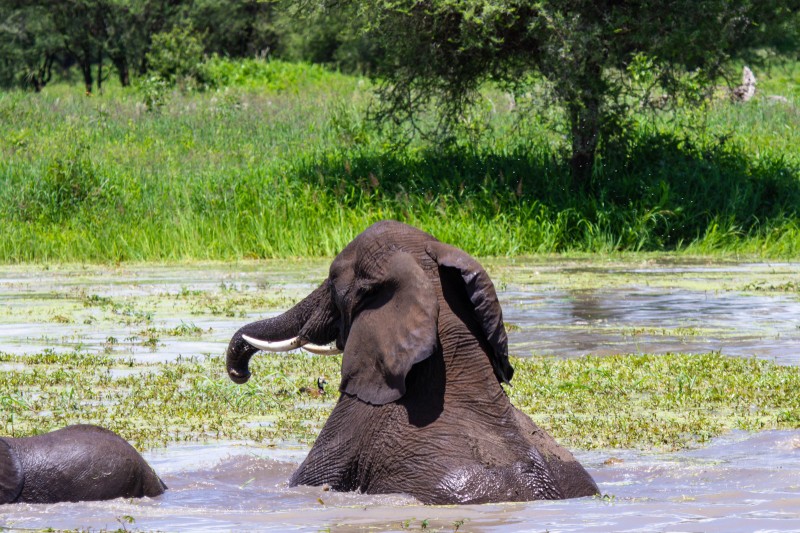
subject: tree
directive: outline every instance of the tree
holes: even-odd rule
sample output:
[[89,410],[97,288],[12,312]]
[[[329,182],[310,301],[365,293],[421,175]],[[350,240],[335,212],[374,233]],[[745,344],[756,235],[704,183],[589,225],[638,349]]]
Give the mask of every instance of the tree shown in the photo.
[[[278,37],[273,21],[276,2],[272,0],[0,0],[0,85],[31,85],[38,91],[49,79],[53,63],[60,59],[66,66],[77,65],[82,75],[85,91],[91,93],[95,85],[99,90],[110,72],[107,67],[110,60],[123,86],[130,85],[132,73],[143,74],[150,69],[149,60],[155,57],[162,69],[175,59],[198,62],[204,54],[218,53],[225,56],[240,57],[261,54],[278,48]],[[172,49],[165,51],[158,49],[168,35],[179,39],[165,44],[190,47],[186,50]],[[186,28],[196,29],[191,36],[180,33]]]
[[130,86],[131,80],[131,68],[143,64],[150,37],[149,29],[156,24],[160,27],[164,17],[158,8],[164,9],[166,2],[155,5],[150,1],[120,0],[108,0],[103,11],[103,47],[117,72],[121,86]]
[[[697,101],[708,95],[732,58],[766,47],[787,48],[797,43],[799,0],[748,0],[737,2],[725,0],[541,0],[533,3],[520,0],[351,0],[343,5],[359,14],[353,19],[361,35],[375,42],[380,49],[376,73],[383,107],[379,117],[403,121],[435,103],[445,124],[453,124],[468,105],[474,102],[483,83],[491,79],[516,93],[529,91],[532,83],[545,84],[565,112],[571,144],[570,163],[574,190],[588,192],[598,144],[623,122],[629,110],[644,99]],[[336,9],[343,3],[336,1],[326,9]]]
[[107,0],[111,6],[109,19],[106,24],[108,36],[107,45],[108,53],[119,73],[123,85],[130,81],[130,69],[134,68],[137,74],[143,75],[148,69],[147,54],[152,48],[153,35],[168,31],[186,19],[188,7],[184,0]]
[[131,67],[142,73],[147,68],[146,55],[151,45],[152,36],[171,27],[187,16],[187,2],[180,0],[0,0],[0,82],[4,85],[31,85],[37,92],[48,81],[54,62],[63,62],[67,65],[77,64],[81,71],[86,92],[90,94],[95,83],[99,89],[108,73],[103,71],[108,59],[114,65],[123,86],[129,85]]
[[206,52],[235,57],[247,57],[274,51],[277,45],[277,38],[273,21],[277,0],[193,0],[190,4],[187,16],[198,33],[206,36],[204,43]]
[[53,65],[63,47],[63,38],[56,32],[53,19],[49,11],[42,6],[34,5],[23,5],[0,5],[0,85],[6,86],[19,85],[31,87],[38,93],[50,81]]
[[339,5],[336,10],[316,10],[308,12],[290,1],[279,4],[275,11],[274,26],[278,35],[278,55],[289,61],[304,61],[326,65],[331,68],[347,72],[363,74],[371,72],[375,59],[376,50],[372,41],[359,34],[352,24],[354,13],[351,5]]
[[[94,81],[92,70],[94,64],[102,65],[103,55],[103,44],[105,40],[104,13],[107,6],[103,0],[64,0],[60,1],[44,0],[37,0],[39,4],[48,9],[52,15],[56,28],[56,32],[63,38],[65,50],[69,56],[77,62],[83,77],[85,89],[87,94],[92,92]],[[99,86],[102,82],[102,70],[99,66],[97,80]]]

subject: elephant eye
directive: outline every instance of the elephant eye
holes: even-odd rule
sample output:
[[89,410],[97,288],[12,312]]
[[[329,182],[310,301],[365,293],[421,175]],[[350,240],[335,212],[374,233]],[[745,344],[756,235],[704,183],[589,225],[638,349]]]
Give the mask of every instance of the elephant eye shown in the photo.
[[353,312],[359,312],[367,306],[370,306],[374,299],[382,293],[383,284],[379,283],[371,283],[367,284],[356,286],[353,296]]
[[358,285],[356,288],[356,293],[359,294],[364,294],[370,287],[370,285]]
[[366,284],[364,285],[359,285],[356,289],[356,297],[360,298],[374,294],[377,290],[377,284]]

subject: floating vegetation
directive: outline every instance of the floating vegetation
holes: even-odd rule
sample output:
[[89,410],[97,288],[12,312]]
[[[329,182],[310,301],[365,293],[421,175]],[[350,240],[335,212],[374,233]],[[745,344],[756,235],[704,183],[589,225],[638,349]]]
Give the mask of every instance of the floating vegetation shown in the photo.
[[634,327],[632,328],[626,328],[622,329],[621,333],[623,337],[656,336],[662,336],[691,337],[702,335],[708,332],[698,328],[692,327],[659,328],[653,327]]
[[[141,448],[188,440],[249,439],[270,444],[313,441],[338,397],[340,358],[295,354],[255,357],[251,381],[237,386],[226,377],[223,359],[201,353],[220,354],[244,313],[261,316],[290,307],[325,275],[328,261],[260,261],[233,265],[205,264],[186,267],[116,266],[5,266],[7,305],[2,307],[2,322],[20,325],[20,332],[8,337],[8,348],[28,353],[0,353],[0,435],[29,435],[80,422],[101,424],[121,433]],[[798,428],[800,415],[800,369],[761,360],[732,358],[715,353],[696,355],[674,353],[663,355],[620,355],[564,360],[540,356],[513,360],[517,371],[509,393],[514,403],[569,448],[603,448],[676,449],[695,446],[731,429]],[[797,278],[797,264],[762,265],[710,264],[701,259],[676,263],[668,256],[643,255],[601,259],[490,259],[483,261],[493,278],[500,279],[514,353],[544,352],[545,340],[558,336],[560,344],[578,333],[594,335],[608,352],[631,340],[644,351],[667,345],[674,351],[690,349],[687,344],[705,345],[705,339],[725,339],[726,350],[737,346],[743,321],[729,326],[732,309],[742,309],[749,322],[750,300],[765,302],[792,300],[790,288]],[[602,304],[621,294],[656,295],[722,295],[721,311],[710,316],[706,305],[701,320],[687,320],[685,315],[654,322],[647,314],[595,319],[574,314],[589,298],[590,290]],[[797,335],[795,322],[773,328],[773,313],[767,314],[768,322],[746,330],[749,336],[781,335],[782,344],[772,351],[778,354]],[[564,304],[563,315],[533,321],[525,309]],[[320,398],[302,391],[315,391],[320,376],[329,382]],[[66,319],[60,327],[28,328],[32,323],[53,324],[57,315]]]
[[794,281],[794,280],[781,283],[777,283],[777,284],[762,280],[749,283],[743,287],[742,291],[767,292],[792,293],[800,293],[800,282]]
[[[285,440],[308,442],[314,438],[332,406],[331,397],[316,399],[301,395],[300,388],[316,382],[316,376],[325,372],[332,377],[337,371],[337,360],[293,355],[283,358],[263,358],[254,366],[260,377],[241,387],[230,381],[224,373],[224,361],[220,358],[182,358],[174,362],[149,364],[129,363],[107,356],[76,352],[61,354],[49,350],[38,354],[16,355],[0,353],[0,362],[23,363],[23,368],[0,372],[0,398],[14,399],[2,402],[5,408],[0,420],[3,434],[17,436],[36,434],[74,423],[95,423],[116,431],[142,447],[165,445],[169,442],[206,440],[215,438],[264,440],[274,442]],[[270,424],[253,425],[248,422],[269,420]],[[135,369],[137,372],[119,372],[120,369]]]
[[512,401],[566,445],[581,448],[652,448],[674,450],[705,443],[710,439],[732,429],[757,430],[800,427],[800,368],[780,365],[764,360],[729,357],[714,352],[700,355],[679,354],[594,356],[565,360],[543,357],[517,359],[514,385],[509,391]]
[[196,337],[211,331],[210,329],[205,330],[192,323],[182,322],[177,326],[169,328],[158,328],[150,327],[143,330],[136,334],[140,337],[149,338],[157,338],[162,336],[171,337]]
[[194,296],[188,300],[190,313],[194,315],[201,315],[208,314],[216,316],[233,317],[243,317],[254,309],[279,309],[289,307],[295,303],[295,298],[288,295],[282,295],[280,290],[274,295],[267,296],[259,293],[247,293],[235,291],[228,288],[218,292],[207,292]]
[[[222,357],[186,358],[160,363],[137,363],[108,355],[76,351],[63,354],[50,350],[26,355],[0,354],[0,363],[13,363],[10,370],[0,370],[1,434],[19,436],[41,433],[73,423],[94,423],[110,428],[144,449],[173,442],[218,439],[247,439],[273,444],[284,442],[313,442],[336,401],[341,358],[288,353],[279,357],[261,356],[252,360],[253,378],[242,386],[229,381]],[[515,376],[509,393],[513,403],[564,444],[573,448],[601,448],[678,449],[699,445],[731,429],[758,430],[800,427],[800,368],[779,365],[763,360],[735,358],[710,354],[624,355],[563,360],[549,357],[514,358]],[[320,398],[302,393],[322,375],[331,383]]]
[[555,290],[567,290],[573,292],[593,290],[609,290],[632,287],[654,290],[684,290],[718,292],[761,292],[769,294],[800,292],[797,263],[789,263],[776,265],[726,262],[720,258],[682,257],[666,254],[615,254],[607,256],[592,255],[565,257],[523,257],[514,259],[488,258],[482,261],[498,287],[505,287],[508,291]]

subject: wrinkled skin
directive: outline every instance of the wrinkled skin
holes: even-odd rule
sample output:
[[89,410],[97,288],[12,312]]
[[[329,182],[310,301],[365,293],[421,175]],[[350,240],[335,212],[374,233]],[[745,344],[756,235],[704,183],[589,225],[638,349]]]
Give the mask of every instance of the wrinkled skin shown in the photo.
[[508,360],[506,333],[496,292],[485,270],[465,252],[440,242],[424,232],[398,222],[386,221],[374,224],[352,241],[333,261],[328,280],[283,315],[245,325],[232,336],[227,352],[227,370],[232,380],[243,384],[250,376],[248,362],[255,351],[241,335],[272,342],[297,337],[321,345],[333,341],[343,352],[340,398],[306,459],[290,479],[291,485],[330,485],[334,490],[373,493],[407,493],[428,504],[474,503],[569,498],[598,494],[596,483],[572,455],[511,404],[500,383],[510,381],[514,372]]
[[64,501],[104,500],[122,497],[126,498],[162,495],[167,487],[136,450],[126,441],[111,431],[93,425],[74,425],[45,434],[22,438],[0,438],[0,504],[21,502],[38,503],[52,503]]

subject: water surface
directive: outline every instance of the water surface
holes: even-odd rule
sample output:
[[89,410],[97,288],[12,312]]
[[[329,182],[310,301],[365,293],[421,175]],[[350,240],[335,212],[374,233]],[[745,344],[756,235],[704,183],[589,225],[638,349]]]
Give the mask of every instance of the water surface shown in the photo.
[[306,451],[302,449],[272,449],[239,443],[173,446],[144,454],[170,488],[163,496],[153,499],[6,506],[0,516],[0,526],[14,528],[117,529],[123,516],[132,516],[136,523],[125,527],[152,530],[231,531],[253,530],[266,531],[375,531],[419,530],[426,519],[431,530],[453,531],[460,521],[459,531],[493,532],[536,531],[719,531],[800,531],[800,431],[770,431],[757,434],[738,432],[717,439],[704,449],[674,453],[647,453],[622,450],[576,453],[607,496],[560,501],[454,506],[424,506],[403,495],[371,496],[349,493],[334,493],[311,487],[288,488],[286,480]]
[[[156,499],[47,505],[17,504],[0,509],[0,528],[116,529],[218,531],[419,530],[425,521],[429,529],[469,531],[800,531],[800,431],[772,431],[759,433],[732,432],[699,449],[669,454],[628,450],[576,451],[576,455],[594,477],[606,497],[565,501],[443,507],[423,506],[403,495],[372,496],[334,493],[311,487],[288,488],[286,481],[308,450],[288,444],[275,448],[251,442],[213,442],[145,451],[145,455],[171,489]],[[585,261],[489,261],[487,267],[497,285],[508,328],[512,355],[551,354],[566,358],[587,354],[693,352],[716,350],[728,355],[761,357],[792,365],[800,364],[800,264],[592,263]],[[34,354],[46,348],[68,351],[77,349],[146,362],[166,361],[183,356],[222,355],[232,332],[248,321],[278,313],[312,290],[326,275],[328,263],[282,261],[224,265],[92,267],[0,267],[0,351]],[[16,363],[0,366],[0,371],[13,372],[20,366]]]

